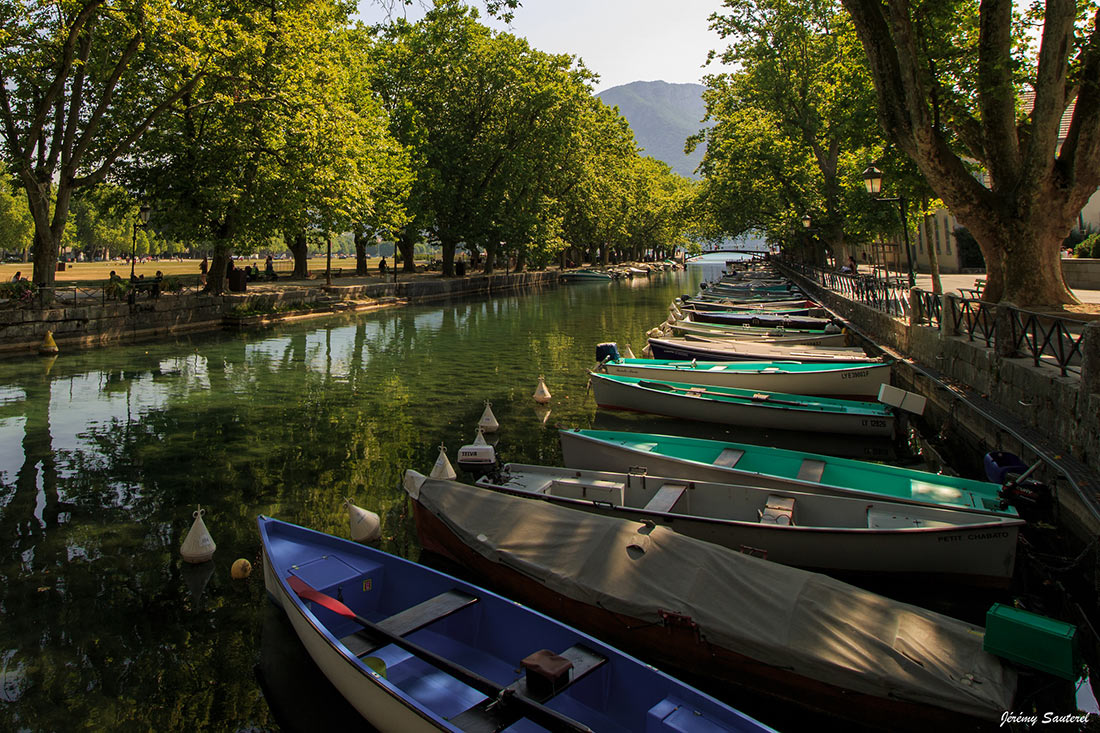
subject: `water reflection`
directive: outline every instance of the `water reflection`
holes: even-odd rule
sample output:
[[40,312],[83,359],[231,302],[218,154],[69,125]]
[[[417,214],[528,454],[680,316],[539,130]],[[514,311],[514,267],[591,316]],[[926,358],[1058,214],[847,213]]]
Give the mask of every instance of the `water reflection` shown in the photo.
[[[255,517],[259,512],[342,536],[347,530],[344,496],[383,517],[383,549],[411,558],[419,551],[399,480],[404,467],[431,469],[442,441],[453,451],[471,439],[487,398],[502,426],[495,446],[503,460],[553,464],[561,461],[555,426],[589,427],[598,413],[585,387],[597,341],[640,343],[675,294],[692,290],[704,272],[696,270],[643,281],[544,290],[530,295],[411,308],[252,332],[196,335],[170,341],[62,355],[49,369],[38,360],[0,362],[0,604],[5,634],[0,650],[0,730],[62,730],[77,720],[94,729],[268,729],[281,722],[265,702],[253,672],[268,611],[260,572],[245,581],[230,580],[229,565],[241,556],[259,567]],[[184,566],[178,552],[198,503],[219,551],[203,572]],[[546,409],[530,399],[541,373],[555,398]]]

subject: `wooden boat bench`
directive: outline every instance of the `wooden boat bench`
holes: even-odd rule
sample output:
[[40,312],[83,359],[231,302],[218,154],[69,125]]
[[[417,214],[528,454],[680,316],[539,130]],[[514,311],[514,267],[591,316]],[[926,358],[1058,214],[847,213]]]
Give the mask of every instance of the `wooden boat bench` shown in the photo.
[[794,526],[793,513],[796,499],[775,495],[769,495],[766,500],[764,509],[759,512],[761,524],[773,524],[787,526]]
[[661,485],[655,494],[644,507],[645,510],[661,513],[669,512],[681,497],[687,488],[687,484],[675,483],[670,482]]
[[797,477],[798,480],[816,483],[820,483],[826,464],[825,462],[817,459],[806,458],[802,462]]
[[[477,602],[479,598],[459,590],[450,590],[390,616],[376,624],[384,630],[399,636],[405,636],[427,626]],[[340,639],[341,643],[360,659],[387,644],[364,628]]]
[[725,448],[713,462],[713,465],[731,468],[735,467],[737,463],[744,454],[744,450],[738,449]]
[[[582,644],[577,644],[556,655],[551,654],[548,656],[564,658],[571,666],[567,674],[568,679],[560,682],[551,689],[545,688],[539,689],[543,685],[536,684],[534,690],[528,683],[528,675],[522,676],[507,687],[506,691],[517,693],[543,704],[569,687],[575,684],[605,663],[607,659]],[[466,733],[489,733],[502,730],[517,721],[522,716],[516,714],[515,706],[497,706],[491,698],[482,702],[449,719],[449,722],[461,729]],[[545,650],[540,654],[547,654]],[[537,652],[532,657],[541,653]]]

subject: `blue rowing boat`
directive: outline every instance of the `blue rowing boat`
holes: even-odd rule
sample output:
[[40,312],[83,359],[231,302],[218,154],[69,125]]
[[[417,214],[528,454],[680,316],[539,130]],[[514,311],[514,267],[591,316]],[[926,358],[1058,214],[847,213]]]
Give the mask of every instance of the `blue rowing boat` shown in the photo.
[[367,721],[382,731],[647,731],[652,733],[772,730],[744,714],[643,663],[579,631],[472,584],[381,551],[263,516],[258,521],[263,546],[265,586],[273,599],[283,608],[305,649],[330,681]]

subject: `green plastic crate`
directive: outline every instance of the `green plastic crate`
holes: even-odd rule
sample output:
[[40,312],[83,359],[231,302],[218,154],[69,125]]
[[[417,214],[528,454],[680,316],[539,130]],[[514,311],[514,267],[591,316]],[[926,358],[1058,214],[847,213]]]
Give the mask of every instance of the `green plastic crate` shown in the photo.
[[1077,630],[1076,626],[1027,611],[996,603],[987,612],[983,649],[992,654],[1071,681],[1078,678],[1082,666],[1077,641]]

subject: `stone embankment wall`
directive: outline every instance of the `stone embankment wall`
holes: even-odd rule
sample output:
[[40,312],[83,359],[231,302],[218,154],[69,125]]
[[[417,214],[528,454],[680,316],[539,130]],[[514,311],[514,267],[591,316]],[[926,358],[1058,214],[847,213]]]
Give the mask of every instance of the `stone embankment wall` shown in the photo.
[[[330,306],[333,313],[343,312],[348,301],[379,300],[395,304],[398,298],[413,302],[424,302],[456,297],[557,286],[561,278],[557,270],[504,274],[482,275],[451,279],[425,277],[396,283],[378,282],[361,285],[342,285],[307,287],[294,286],[215,296],[200,294],[176,295],[166,293],[155,299],[142,296],[132,305],[124,300],[52,307],[44,309],[0,308],[0,354],[35,353],[48,332],[52,332],[59,348],[87,348],[193,331],[221,329],[233,311],[270,312],[308,306],[315,309]],[[265,320],[277,320],[281,316],[275,315]]]
[[1100,259],[1090,258],[1067,258],[1062,260],[1063,275],[1067,285],[1071,288],[1077,289],[1100,290]]
[[1081,491],[1060,491],[1058,500],[1084,537],[1100,532],[1100,486],[1096,486],[1096,475],[1100,468],[1100,321],[1089,326],[1083,343],[1086,351],[1082,375],[1061,376],[1058,368],[1043,364],[1035,366],[1032,359],[1000,356],[982,340],[971,341],[965,334],[954,334],[945,323],[943,328],[913,325],[848,299],[790,272],[799,285],[874,341],[903,357],[894,370],[897,386],[924,395],[929,401],[924,420],[946,434],[966,437],[978,456],[989,450],[1008,450],[1030,462],[1042,457],[1056,461]]

